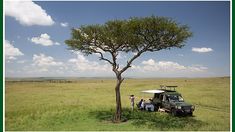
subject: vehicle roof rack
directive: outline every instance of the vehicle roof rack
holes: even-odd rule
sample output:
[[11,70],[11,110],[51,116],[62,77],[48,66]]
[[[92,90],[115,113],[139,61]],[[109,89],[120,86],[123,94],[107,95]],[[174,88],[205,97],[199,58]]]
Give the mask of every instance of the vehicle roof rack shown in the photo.
[[176,91],[175,88],[179,86],[175,86],[165,85],[160,85],[160,87],[162,90],[169,91]]

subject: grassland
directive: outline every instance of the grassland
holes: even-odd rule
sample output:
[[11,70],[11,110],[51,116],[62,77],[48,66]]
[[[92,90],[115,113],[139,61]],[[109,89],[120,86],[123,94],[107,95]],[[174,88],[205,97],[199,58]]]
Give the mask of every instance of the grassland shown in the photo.
[[[226,77],[227,78],[200,78],[190,79],[186,78],[176,79],[128,79],[123,82],[121,90],[123,113],[123,117],[128,121],[117,124],[110,122],[115,106],[115,95],[114,90],[115,80],[109,79],[83,79],[60,83],[47,81],[39,82],[29,82],[16,81],[18,82],[8,81],[5,84],[5,129],[8,130],[70,130],[214,130],[221,130],[226,131],[230,129],[230,78]],[[152,112],[153,113],[136,111],[132,112],[130,110],[128,95],[133,94],[139,98],[150,98],[152,95],[142,93],[139,91],[150,89],[156,89],[160,84],[173,85],[179,85],[178,91],[182,94],[186,101],[195,105],[196,109],[194,113],[194,117],[172,117],[166,113]]]

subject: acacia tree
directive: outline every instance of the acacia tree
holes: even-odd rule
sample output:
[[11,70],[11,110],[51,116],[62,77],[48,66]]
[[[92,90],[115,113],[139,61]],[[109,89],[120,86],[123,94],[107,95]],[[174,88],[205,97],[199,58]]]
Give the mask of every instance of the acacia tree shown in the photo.
[[[100,25],[84,25],[79,28],[73,28],[71,34],[71,39],[64,41],[70,48],[70,50],[80,51],[86,55],[94,54],[99,54],[101,60],[108,62],[112,67],[112,69],[115,74],[117,79],[115,88],[116,98],[116,110],[114,118],[114,122],[120,122],[122,109],[121,108],[121,103],[120,86],[124,79],[122,75],[131,65],[133,61],[146,52],[153,52],[158,51],[164,49],[169,49],[174,47],[179,48],[183,47],[185,42],[192,34],[189,30],[189,26],[179,24],[171,18],[163,17],[152,16],[150,17],[134,17],[127,20],[115,20],[109,21],[104,24]],[[124,67],[120,68],[117,61],[117,57],[122,51],[127,53],[131,52],[135,53],[126,63]],[[111,55],[111,59],[107,58],[104,53],[107,53]]]

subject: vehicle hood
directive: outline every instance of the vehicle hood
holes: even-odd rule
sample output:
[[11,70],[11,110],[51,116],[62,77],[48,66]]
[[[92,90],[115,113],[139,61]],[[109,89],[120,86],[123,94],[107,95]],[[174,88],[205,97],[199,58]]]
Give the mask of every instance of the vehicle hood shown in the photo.
[[173,105],[178,106],[193,106],[191,104],[184,102],[172,102]]

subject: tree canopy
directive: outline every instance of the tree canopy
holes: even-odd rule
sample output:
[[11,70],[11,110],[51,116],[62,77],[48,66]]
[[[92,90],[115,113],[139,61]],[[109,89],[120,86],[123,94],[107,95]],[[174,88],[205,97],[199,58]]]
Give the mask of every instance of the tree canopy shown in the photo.
[[133,17],[128,20],[115,20],[109,21],[102,25],[97,24],[95,25],[84,25],[79,28],[72,28],[72,36],[70,40],[65,41],[71,49],[75,50],[79,50],[87,54],[97,53],[102,51],[107,52],[115,52],[122,51],[126,52],[133,51],[131,52],[148,51],[158,51],[162,49],[168,49],[174,47],[180,48],[185,45],[183,42],[192,35],[187,25],[181,25],[172,19],[171,18],[161,17],[151,16],[153,17],[145,17],[143,18]]

